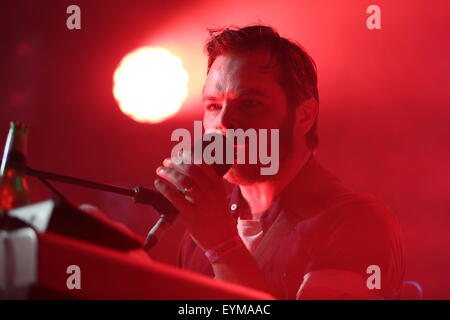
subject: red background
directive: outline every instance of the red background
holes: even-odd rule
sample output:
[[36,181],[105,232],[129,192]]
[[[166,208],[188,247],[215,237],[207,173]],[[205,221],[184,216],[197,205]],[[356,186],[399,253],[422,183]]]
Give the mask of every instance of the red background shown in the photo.
[[[425,298],[450,298],[450,150],[449,146],[450,126],[449,96],[450,44],[448,40],[450,8],[449,0],[435,1],[278,1],[275,5],[267,1],[157,1],[77,1],[82,13],[82,30],[70,31],[66,28],[66,9],[73,1],[20,1],[1,3],[0,98],[0,143],[4,145],[10,119],[23,121],[30,125],[29,164],[36,168],[129,187],[137,185],[152,186],[156,168],[171,150],[170,134],[174,128],[185,127],[191,130],[193,121],[201,119],[201,110],[195,105],[207,60],[202,54],[202,46],[208,35],[205,28],[232,24],[243,25],[258,22],[267,23],[278,29],[281,34],[300,42],[314,58],[318,66],[319,90],[321,98],[319,127],[320,143],[318,158],[353,189],[373,193],[393,208],[403,228],[407,258],[407,280],[419,281],[424,290]],[[150,39],[166,41],[193,58],[190,69],[194,90],[180,114],[162,123],[153,125],[136,123],[121,113],[112,96],[112,73],[123,56]],[[138,205],[123,197],[55,183],[63,193],[76,202],[95,204],[114,220],[122,223],[143,236],[158,216],[151,208]],[[174,264],[181,226],[178,222],[155,251],[158,260]],[[381,6],[382,30],[367,30],[365,9],[372,3]],[[37,182],[30,178],[33,195],[37,201],[51,195]]]

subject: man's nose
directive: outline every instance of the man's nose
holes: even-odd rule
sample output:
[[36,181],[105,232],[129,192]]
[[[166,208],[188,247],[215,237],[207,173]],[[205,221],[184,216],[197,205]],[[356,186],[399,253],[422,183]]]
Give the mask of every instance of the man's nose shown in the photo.
[[237,121],[237,117],[233,110],[227,106],[223,108],[222,109],[217,124],[216,129],[221,130],[223,135],[226,132],[222,132],[225,130],[228,129],[236,129],[238,128]]

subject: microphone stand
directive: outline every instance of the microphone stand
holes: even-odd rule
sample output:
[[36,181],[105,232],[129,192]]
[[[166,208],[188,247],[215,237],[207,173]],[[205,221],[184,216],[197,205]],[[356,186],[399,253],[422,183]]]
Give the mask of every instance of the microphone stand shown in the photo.
[[47,180],[51,180],[84,187],[120,194],[133,197],[135,196],[136,192],[134,189],[129,189],[110,185],[91,181],[74,177],[37,170],[27,167],[26,172],[27,175]]
[[[89,188],[123,195],[132,197],[135,203],[139,203],[149,205],[155,208],[160,214],[160,218],[157,224],[158,226],[163,220],[167,224],[171,224],[175,218],[178,212],[168,200],[158,192],[139,186],[132,189],[125,188],[78,178],[54,173],[33,169],[26,166],[25,171],[27,175],[35,177],[46,183],[46,180],[50,180]],[[155,226],[150,232],[143,246],[147,252],[156,244],[157,240],[153,235],[157,226]]]

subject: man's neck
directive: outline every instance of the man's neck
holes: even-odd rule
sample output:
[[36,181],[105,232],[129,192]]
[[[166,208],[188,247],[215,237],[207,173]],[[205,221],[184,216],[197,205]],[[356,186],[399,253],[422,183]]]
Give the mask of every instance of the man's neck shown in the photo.
[[240,185],[240,190],[242,195],[249,205],[250,212],[242,214],[240,218],[245,219],[259,220],[260,217],[263,212],[268,209],[274,200],[278,195],[289,183],[305,165],[311,156],[311,152],[309,151],[302,154],[293,154],[280,165],[280,169],[277,175],[273,176],[271,179],[249,185]]

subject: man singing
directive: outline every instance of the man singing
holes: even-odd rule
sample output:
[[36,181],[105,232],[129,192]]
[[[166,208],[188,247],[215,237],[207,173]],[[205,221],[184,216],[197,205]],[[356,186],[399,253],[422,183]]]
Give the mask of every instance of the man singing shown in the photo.
[[[314,155],[318,142],[317,128],[318,104],[317,76],[314,61],[300,46],[282,37],[270,27],[259,25],[239,29],[231,28],[211,32],[211,39],[205,44],[208,57],[207,79],[203,89],[204,116],[203,121],[205,132],[218,132],[226,135],[226,129],[279,129],[279,171],[274,175],[260,175],[261,164],[234,164],[223,178],[236,186],[228,198],[222,182],[211,166],[179,163],[167,158],[157,170],[160,179],[155,180],[155,187],[178,208],[188,231],[181,247],[179,264],[183,268],[268,292],[280,299],[393,299],[397,297],[402,285],[404,269],[402,245],[398,224],[392,212],[380,201],[369,195],[352,191],[318,163]],[[236,148],[249,148],[238,144]]]

